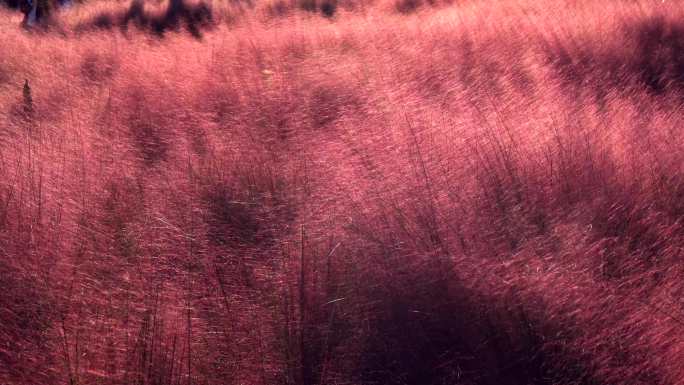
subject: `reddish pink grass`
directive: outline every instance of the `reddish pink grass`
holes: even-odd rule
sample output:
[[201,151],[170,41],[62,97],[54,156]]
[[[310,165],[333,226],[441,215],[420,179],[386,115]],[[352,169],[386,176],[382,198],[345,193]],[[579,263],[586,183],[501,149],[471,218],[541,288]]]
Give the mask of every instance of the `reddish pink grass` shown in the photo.
[[[684,177],[680,116],[684,90],[684,8],[674,2],[577,2],[397,1],[341,1],[184,3],[178,12],[161,5],[92,1],[56,12],[47,24],[29,31],[20,29],[21,14],[2,8],[0,14],[0,176],[0,383],[5,384],[448,384],[682,384],[684,376],[682,332]],[[193,23],[197,8],[212,16]],[[124,27],[122,16],[137,11]]]

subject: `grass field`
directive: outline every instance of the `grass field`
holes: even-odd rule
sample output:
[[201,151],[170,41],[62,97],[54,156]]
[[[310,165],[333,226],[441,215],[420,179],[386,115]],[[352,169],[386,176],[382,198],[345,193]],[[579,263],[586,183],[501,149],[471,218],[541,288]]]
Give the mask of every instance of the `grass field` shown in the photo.
[[684,131],[684,5],[674,1],[627,0],[503,1],[473,0],[246,0],[191,2],[85,0],[51,13],[49,20],[26,30],[21,12],[0,4],[0,310],[0,384],[235,385],[298,384],[625,385],[684,384]]

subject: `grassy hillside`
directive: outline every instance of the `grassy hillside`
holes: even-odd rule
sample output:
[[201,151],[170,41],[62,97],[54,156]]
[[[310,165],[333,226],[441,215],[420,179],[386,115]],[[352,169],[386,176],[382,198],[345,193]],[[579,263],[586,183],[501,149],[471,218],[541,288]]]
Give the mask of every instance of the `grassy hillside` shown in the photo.
[[629,385],[684,384],[684,264],[684,139],[681,126],[684,97],[684,7],[673,1],[423,1],[417,0],[259,1],[191,3],[88,1],[53,11],[48,21],[26,31],[20,13],[0,6],[0,324],[0,384],[52,384],[87,385],[296,384]]

